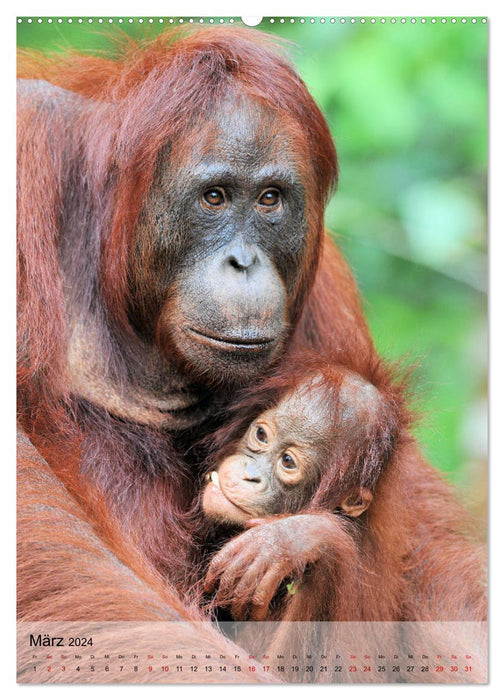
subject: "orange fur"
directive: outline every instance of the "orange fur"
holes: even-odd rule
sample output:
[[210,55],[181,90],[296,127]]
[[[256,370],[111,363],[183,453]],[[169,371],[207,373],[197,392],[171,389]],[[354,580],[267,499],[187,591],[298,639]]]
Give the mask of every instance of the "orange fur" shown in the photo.
[[[229,89],[241,89],[291,123],[303,154],[312,154],[306,170],[313,201],[307,212],[309,227],[305,265],[290,308],[293,331],[289,349],[305,348],[357,372],[402,406],[399,389],[393,387],[390,370],[377,357],[361,310],[358,292],[346,263],[327,237],[322,249],[324,204],[337,173],[335,153],[325,121],[297,75],[266,38],[250,31],[196,32],[171,45],[164,36],[147,47],[129,46],[115,59],[70,55],[51,59],[31,54],[20,58],[21,78],[49,81],[21,86],[18,136],[19,304],[19,422],[38,452],[22,440],[19,455],[19,618],[26,620],[108,620],[201,619],[201,613],[183,595],[195,582],[200,541],[191,509],[199,475],[176,446],[176,436],[151,426],[127,424],[71,394],[66,371],[68,297],[91,308],[99,304],[100,341],[107,368],[121,386],[127,385],[131,371],[144,360],[132,345],[134,334],[127,316],[127,288],[132,236],[142,202],[152,182],[157,155],[169,140],[184,143],[194,118]],[[313,596],[328,596],[327,614],[338,620],[472,620],[486,617],[484,553],[466,532],[466,519],[443,480],[426,464],[406,432],[408,412],[398,410],[403,427],[392,458],[378,485],[373,503],[356,532],[334,529],[340,544],[338,596],[312,581]],[[71,279],[63,279],[60,267],[61,244],[68,261]],[[305,615],[301,600],[288,614],[295,620]],[[172,118],[162,122],[158,115],[169,112]]]

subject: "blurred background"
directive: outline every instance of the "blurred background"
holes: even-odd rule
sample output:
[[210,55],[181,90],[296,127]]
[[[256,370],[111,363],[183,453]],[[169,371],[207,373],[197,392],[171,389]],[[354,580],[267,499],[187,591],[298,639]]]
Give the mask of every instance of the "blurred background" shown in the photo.
[[[258,28],[293,42],[288,51],[329,123],[337,146],[341,171],[339,188],[327,211],[327,224],[352,267],[363,295],[365,310],[379,352],[387,357],[416,367],[411,380],[414,405],[420,416],[415,433],[430,461],[461,489],[463,501],[484,521],[486,513],[487,408],[487,325],[486,196],[487,146],[487,26],[481,20],[456,23],[406,18],[406,22],[357,22],[323,19],[296,21],[265,18]],[[66,18],[40,22],[18,22],[18,45],[52,52],[70,48],[92,52],[112,50],[111,23]],[[139,38],[152,36],[169,27],[169,18],[118,23],[114,17],[113,28]]]

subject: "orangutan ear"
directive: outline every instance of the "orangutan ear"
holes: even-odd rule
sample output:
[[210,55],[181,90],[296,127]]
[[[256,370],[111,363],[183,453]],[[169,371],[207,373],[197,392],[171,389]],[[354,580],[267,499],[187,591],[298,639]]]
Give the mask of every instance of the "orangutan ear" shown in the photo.
[[360,487],[353,492],[346,496],[340,506],[342,511],[351,517],[357,517],[367,510],[373,499],[371,491],[366,488]]

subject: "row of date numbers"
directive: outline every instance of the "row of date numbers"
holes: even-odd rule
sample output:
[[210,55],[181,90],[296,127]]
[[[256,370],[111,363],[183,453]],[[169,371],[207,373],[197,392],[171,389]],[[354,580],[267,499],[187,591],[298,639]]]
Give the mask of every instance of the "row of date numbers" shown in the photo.
[[[284,673],[289,670],[293,673],[314,673],[316,667],[312,665],[303,666],[293,665],[289,668],[283,665],[274,667],[268,666],[256,666],[252,665],[244,668],[251,673],[258,671]],[[195,665],[187,667],[179,666],[172,667],[164,665],[160,667],[161,672],[172,672],[179,673],[188,670],[193,673],[212,673],[216,671],[223,673],[228,671],[228,666],[201,666]],[[77,672],[86,671],[95,672],[100,671],[109,672],[112,668],[107,665],[100,669],[93,665],[88,667],[78,666],[72,669],[64,665],[60,666],[49,665],[45,668],[47,672],[73,670]],[[434,672],[439,673],[447,671],[452,673],[459,672],[460,668],[456,665],[446,666],[440,665],[432,667],[424,665],[419,667],[422,673]],[[332,667],[321,665],[318,669],[318,673],[344,673],[344,667],[339,665]],[[143,670],[153,672],[159,669],[150,665],[143,669],[137,665],[130,668],[120,664],[119,671],[133,670],[134,673]],[[359,667],[352,665],[345,669],[350,673],[368,673],[374,669],[370,666]],[[402,669],[407,673],[415,673],[416,666],[408,665]],[[242,666],[233,666],[229,668],[235,673],[243,672]],[[387,667],[382,665],[375,668],[378,673],[387,672]],[[401,672],[401,666],[395,665],[390,669],[394,673]],[[472,667],[467,665],[462,668],[465,673],[471,673]],[[33,671],[37,671],[39,667],[35,665]]]

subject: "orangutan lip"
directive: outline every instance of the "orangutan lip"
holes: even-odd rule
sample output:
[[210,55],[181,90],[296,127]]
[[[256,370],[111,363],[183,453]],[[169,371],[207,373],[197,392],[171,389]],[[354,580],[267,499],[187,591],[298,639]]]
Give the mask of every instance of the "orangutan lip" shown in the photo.
[[205,480],[213,484],[214,488],[218,489],[224,498],[236,508],[246,514],[251,515],[250,513],[232,501],[222,490],[219,479],[217,471],[213,470],[213,471],[209,473],[205,476]]
[[237,337],[217,336],[210,333],[208,331],[204,332],[187,326],[186,331],[191,334],[196,336],[200,339],[228,350],[240,350],[259,351],[264,349],[274,342],[274,338],[249,338]]

